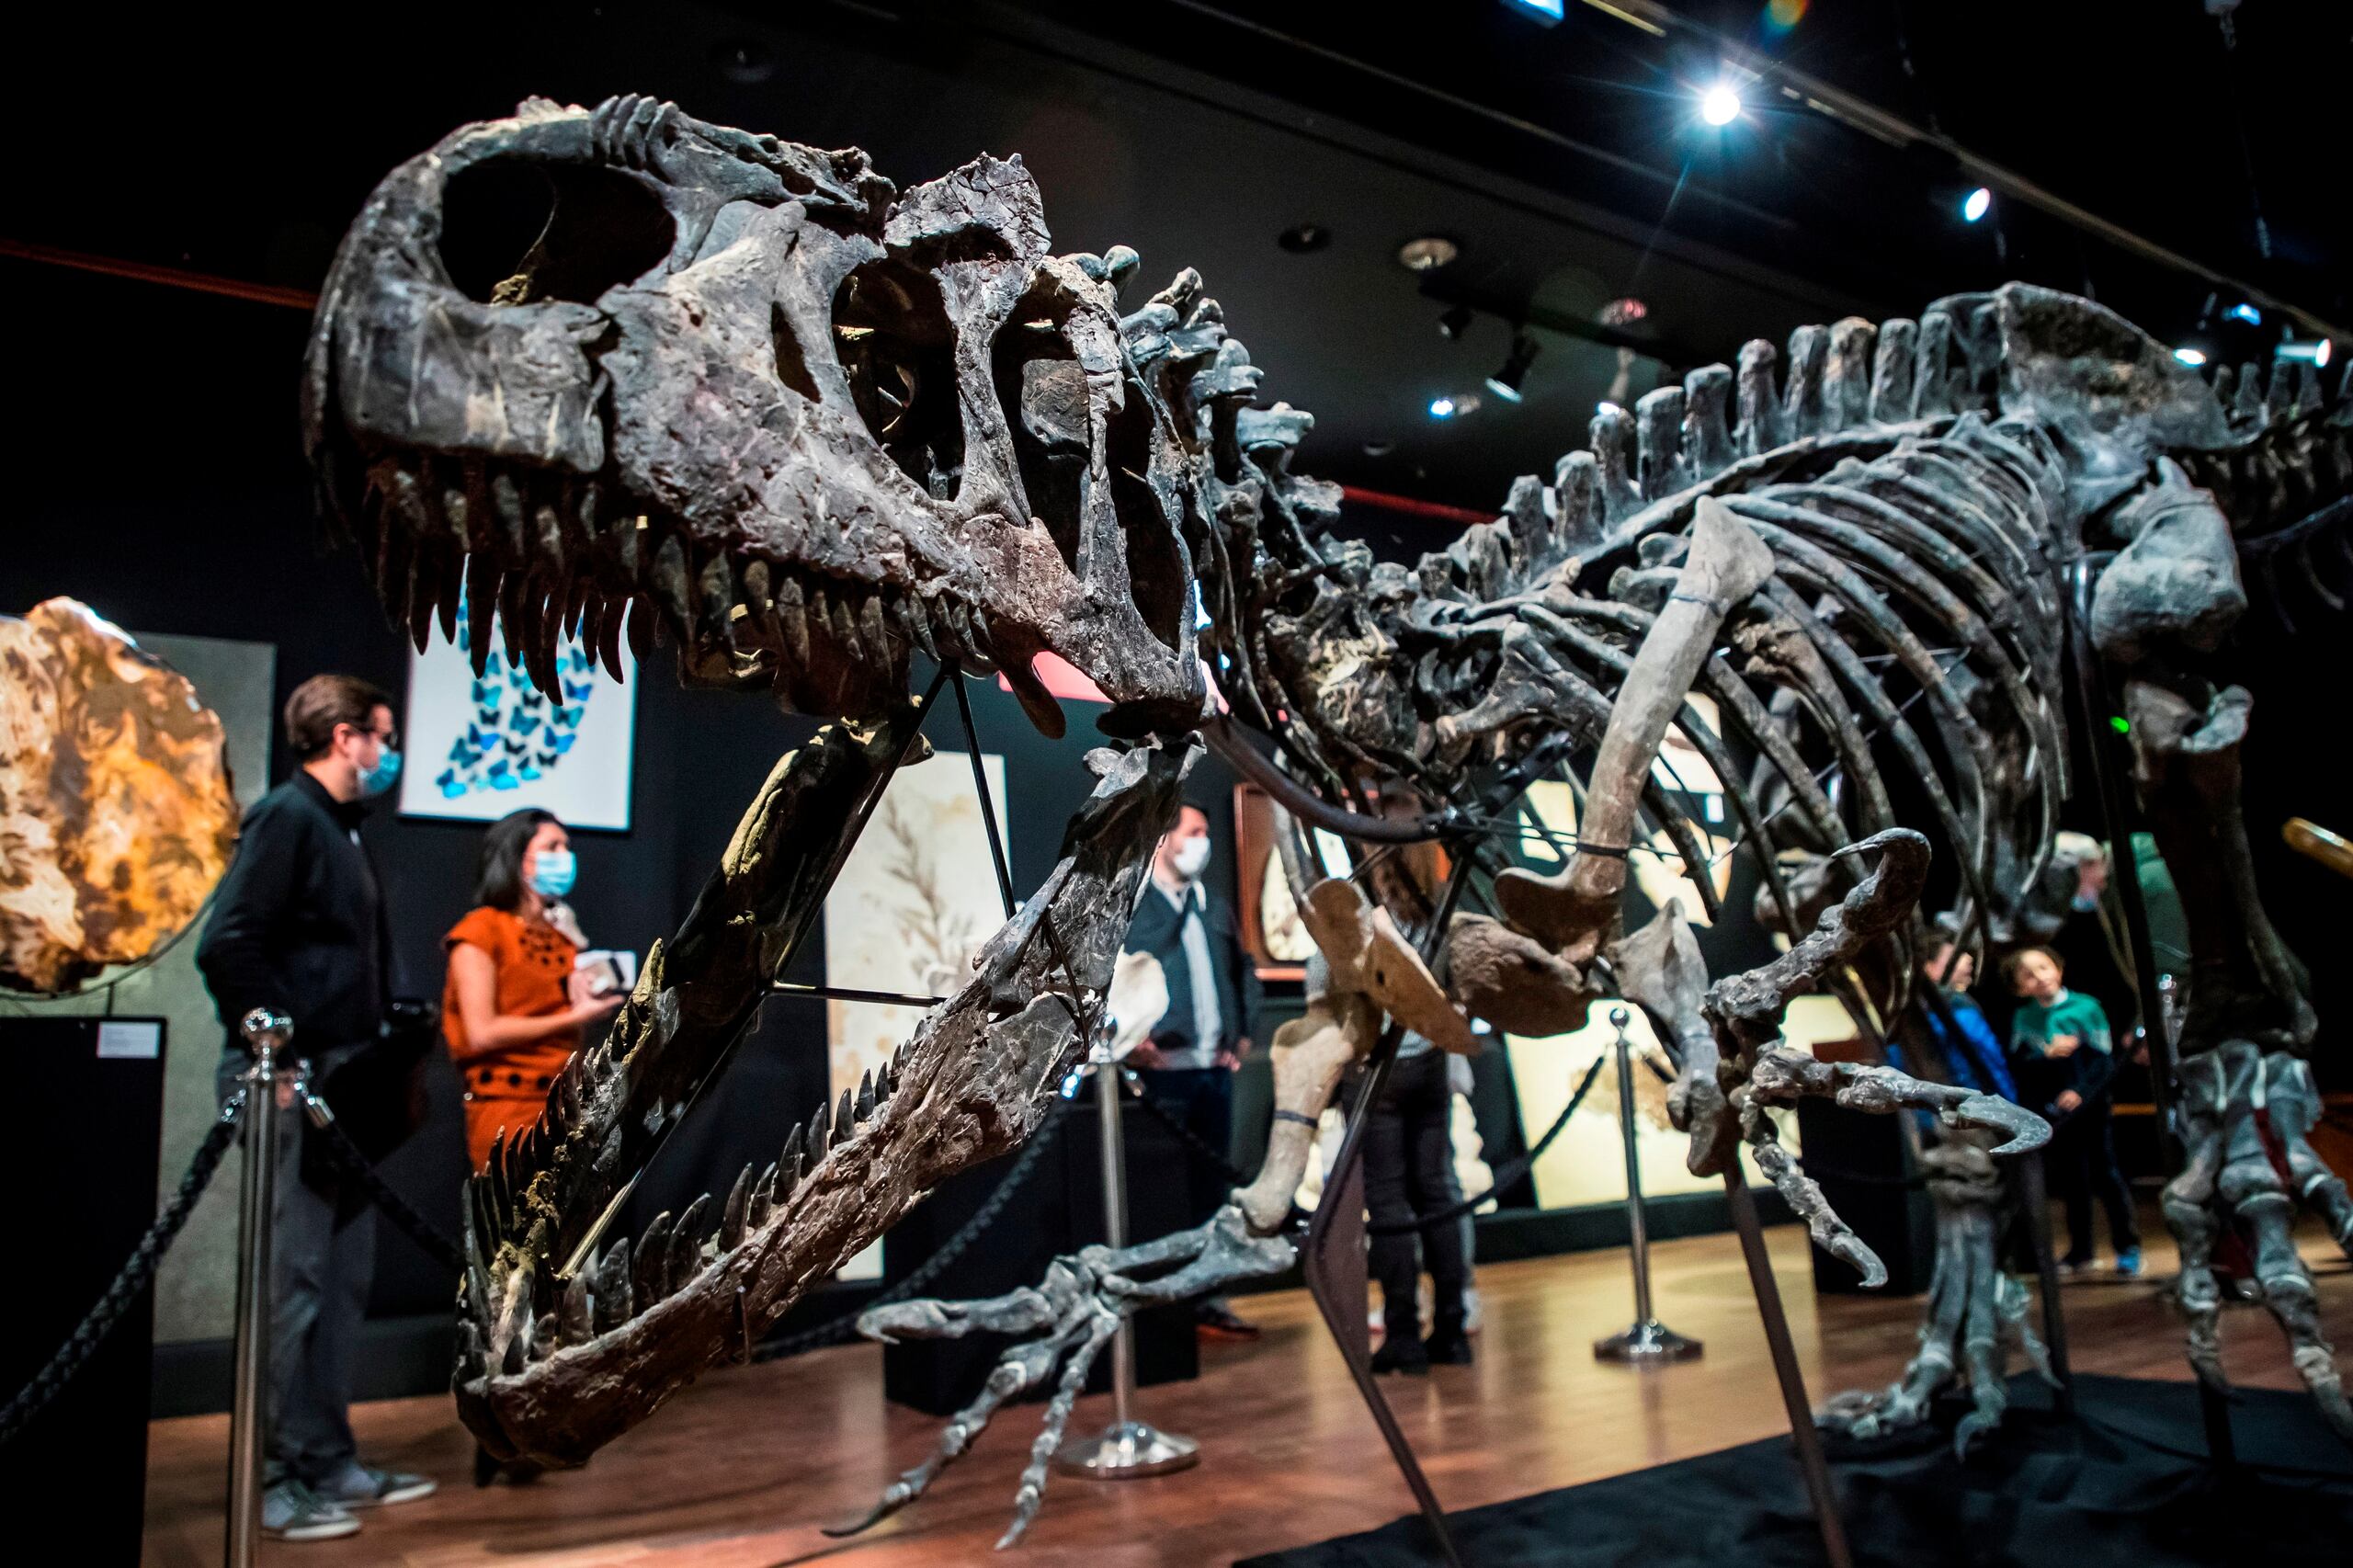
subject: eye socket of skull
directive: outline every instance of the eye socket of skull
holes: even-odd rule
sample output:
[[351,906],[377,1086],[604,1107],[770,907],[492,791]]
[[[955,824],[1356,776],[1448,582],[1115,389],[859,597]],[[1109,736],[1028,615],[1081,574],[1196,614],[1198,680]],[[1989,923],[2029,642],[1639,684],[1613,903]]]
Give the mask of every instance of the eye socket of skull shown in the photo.
[[[954,332],[938,285],[927,273],[886,256],[856,267],[837,289],[832,314],[835,353],[851,388],[856,407],[870,436],[899,468],[938,501],[953,499],[963,471],[965,434],[956,387]],[[779,369],[789,385],[800,363],[798,346],[779,324]]]
[[610,166],[549,163],[508,156],[472,163],[453,173],[445,187],[438,242],[443,267],[453,285],[477,302],[509,306],[554,301],[591,303],[611,288],[639,280],[665,265],[676,242],[676,222],[659,197],[639,176]]

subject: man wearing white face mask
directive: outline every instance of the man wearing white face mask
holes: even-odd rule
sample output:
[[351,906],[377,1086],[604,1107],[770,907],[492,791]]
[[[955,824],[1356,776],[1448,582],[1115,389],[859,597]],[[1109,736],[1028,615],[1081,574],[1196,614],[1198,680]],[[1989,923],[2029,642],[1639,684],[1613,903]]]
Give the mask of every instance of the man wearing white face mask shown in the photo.
[[[1256,971],[1240,941],[1232,912],[1223,900],[1211,895],[1202,879],[1212,855],[1207,812],[1188,803],[1158,846],[1125,943],[1127,951],[1149,953],[1160,965],[1167,998],[1166,1010],[1128,1058],[1154,1104],[1214,1150],[1230,1148],[1233,1072],[1249,1051],[1259,991]],[[1208,1219],[1225,1199],[1230,1185],[1222,1173],[1189,1156],[1187,1175],[1192,1222]],[[1211,1334],[1246,1337],[1257,1332],[1216,1300],[1196,1309],[1201,1326]]]
[[[293,1020],[292,1051],[310,1062],[316,1085],[377,1039],[392,997],[390,937],[378,876],[359,834],[369,801],[391,790],[402,761],[391,699],[376,687],[350,676],[321,675],[302,683],[284,708],[285,740],[300,764],[290,780],[263,797],[246,815],[235,860],[220,888],[196,959],[229,1034],[218,1081],[224,1099],[251,1063],[237,1026],[249,1010],[264,1006]],[[374,1268],[375,1213],[365,1194],[324,1160],[302,1158],[309,1119],[289,1112],[281,1092],[275,1188],[267,1483],[262,1512],[265,1533],[289,1541],[331,1539],[360,1528],[352,1508],[407,1501],[433,1492],[433,1481],[362,1464],[347,1417],[355,1357]]]

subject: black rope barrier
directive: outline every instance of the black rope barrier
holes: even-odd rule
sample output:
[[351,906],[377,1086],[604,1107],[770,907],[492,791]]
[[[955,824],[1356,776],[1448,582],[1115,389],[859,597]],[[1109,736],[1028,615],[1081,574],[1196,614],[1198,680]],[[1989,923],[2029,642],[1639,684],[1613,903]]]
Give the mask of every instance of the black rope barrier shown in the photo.
[[349,1136],[324,1101],[306,1086],[301,1093],[312,1113],[312,1128],[325,1134],[326,1148],[345,1172],[355,1179],[369,1197],[412,1241],[456,1278],[464,1276],[468,1266],[466,1256],[457,1244],[414,1208],[385,1181]]
[[237,1136],[245,1091],[240,1090],[228,1100],[196,1152],[174,1196],[165,1205],[115,1278],[62,1346],[0,1413],[0,1446],[17,1437],[81,1369],[140,1294],[150,1286],[159,1264],[184,1226]]
[[1607,1051],[1596,1058],[1561,1113],[1535,1145],[1506,1164],[1485,1191],[1461,1199],[1435,1213],[1417,1217],[1408,1222],[1368,1225],[1369,1236],[1392,1236],[1415,1233],[1429,1227],[1447,1223],[1470,1213],[1501,1191],[1516,1184],[1559,1135],[1597,1081],[1602,1065],[1609,1059]]
[[1156,1103],[1147,1088],[1138,1098],[1137,1103],[1176,1137],[1188,1151],[1235,1186],[1247,1186],[1254,1178],[1253,1175],[1235,1166],[1227,1155],[1222,1153]]

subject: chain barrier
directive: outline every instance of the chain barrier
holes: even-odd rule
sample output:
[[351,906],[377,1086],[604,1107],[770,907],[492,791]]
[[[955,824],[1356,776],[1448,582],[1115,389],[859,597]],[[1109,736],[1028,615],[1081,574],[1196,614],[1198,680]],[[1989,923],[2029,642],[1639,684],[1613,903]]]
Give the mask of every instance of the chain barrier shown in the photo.
[[1067,1102],[1057,1097],[1054,1110],[980,1208],[926,1261],[896,1284],[885,1290],[851,1312],[779,1339],[768,1340],[752,1349],[747,1362],[758,1364],[849,1341],[857,1337],[856,1322],[866,1312],[914,1297],[952,1265],[995,1220],[1029,1176],[1067,1120]]
[[162,1259],[182,1229],[237,1136],[245,1090],[232,1095],[199,1147],[173,1198],[167,1201],[110,1285],[62,1346],[0,1413],[0,1446],[15,1439],[81,1369],[139,1295],[148,1288]]

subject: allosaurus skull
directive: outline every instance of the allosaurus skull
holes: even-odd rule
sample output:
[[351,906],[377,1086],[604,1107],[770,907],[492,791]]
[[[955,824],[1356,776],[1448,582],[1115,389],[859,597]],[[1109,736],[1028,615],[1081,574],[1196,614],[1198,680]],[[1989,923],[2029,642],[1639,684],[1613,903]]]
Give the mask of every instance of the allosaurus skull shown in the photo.
[[[479,628],[498,609],[509,649],[551,691],[558,634],[575,628],[617,666],[624,614],[641,652],[657,619],[682,644],[681,668],[699,682],[770,685],[792,706],[824,716],[869,719],[904,694],[910,653],[934,651],[976,673],[1002,670],[1040,727],[1059,734],[1062,718],[1031,665],[1049,652],[1079,667],[1113,702],[1103,727],[1120,735],[1186,728],[1202,702],[1190,631],[1191,564],[1180,527],[1191,485],[1170,415],[1146,390],[1123,343],[1112,290],[1133,256],[1051,257],[1038,190],[1018,159],[983,158],[901,195],[856,151],[827,153],[698,121],[651,99],[622,97],[590,111],[531,99],[511,119],[466,126],[387,176],[345,241],[322,298],[304,379],[307,441],[327,507],[371,554],[387,603],[422,646],[436,612],[449,633],[463,596]],[[535,237],[512,216],[549,203]]]

